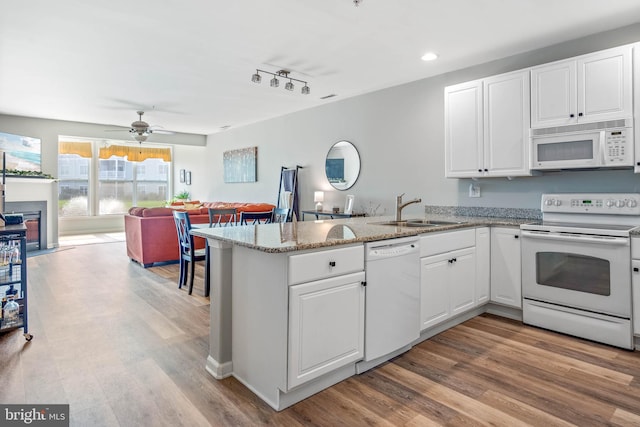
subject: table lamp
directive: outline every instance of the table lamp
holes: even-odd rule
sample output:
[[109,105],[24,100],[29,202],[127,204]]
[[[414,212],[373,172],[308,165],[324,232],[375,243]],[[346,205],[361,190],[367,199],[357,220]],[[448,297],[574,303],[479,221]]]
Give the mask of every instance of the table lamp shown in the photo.
[[324,201],[324,192],[322,191],[315,191],[314,194],[314,202],[316,202],[316,203],[315,207],[316,211],[321,211],[323,210],[323,206],[322,202]]

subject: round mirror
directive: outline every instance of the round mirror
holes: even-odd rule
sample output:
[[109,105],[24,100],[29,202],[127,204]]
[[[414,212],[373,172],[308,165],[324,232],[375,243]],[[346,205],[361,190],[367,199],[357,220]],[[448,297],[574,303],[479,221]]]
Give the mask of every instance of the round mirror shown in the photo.
[[335,188],[339,190],[346,190],[352,187],[358,178],[360,170],[360,159],[358,151],[353,144],[347,141],[339,141],[332,146],[327,155],[325,165],[326,176],[330,184]]

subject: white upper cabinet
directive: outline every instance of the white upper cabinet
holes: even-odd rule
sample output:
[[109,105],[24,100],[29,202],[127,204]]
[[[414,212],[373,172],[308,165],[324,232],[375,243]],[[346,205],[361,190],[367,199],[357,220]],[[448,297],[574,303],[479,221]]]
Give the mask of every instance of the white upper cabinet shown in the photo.
[[446,161],[445,176],[451,178],[514,176],[523,176],[530,175],[528,134],[530,125],[530,88],[528,71],[520,71],[465,83],[445,88],[445,153]]
[[445,176],[461,178],[481,176],[484,156],[482,111],[483,105],[481,81],[473,81],[445,88],[445,157],[446,161]]
[[592,122],[632,117],[632,47],[625,46],[531,68],[531,128],[560,126],[586,122]]
[[640,173],[640,43],[636,43],[633,48],[633,59],[634,67],[633,71],[634,99],[634,146],[635,166],[634,173]]
[[529,146],[530,110],[530,84],[529,70],[512,73],[491,77],[483,80],[484,98],[484,171],[487,176],[523,176],[530,175]]

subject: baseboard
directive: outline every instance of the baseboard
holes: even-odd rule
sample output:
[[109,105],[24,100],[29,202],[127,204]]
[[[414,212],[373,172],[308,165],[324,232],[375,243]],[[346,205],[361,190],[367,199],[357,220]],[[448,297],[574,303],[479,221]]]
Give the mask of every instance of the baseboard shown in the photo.
[[226,362],[221,364],[209,355],[207,358],[205,369],[216,379],[223,379],[228,377],[233,374],[233,365],[232,361]]

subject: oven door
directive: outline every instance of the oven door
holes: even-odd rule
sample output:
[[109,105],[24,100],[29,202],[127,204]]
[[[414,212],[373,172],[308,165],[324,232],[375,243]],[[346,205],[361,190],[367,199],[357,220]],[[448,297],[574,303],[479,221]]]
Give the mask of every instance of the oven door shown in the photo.
[[626,318],[631,318],[631,290],[630,239],[625,237],[616,237],[522,230],[522,275],[523,297],[540,301]]

